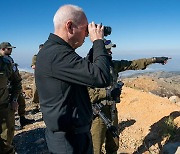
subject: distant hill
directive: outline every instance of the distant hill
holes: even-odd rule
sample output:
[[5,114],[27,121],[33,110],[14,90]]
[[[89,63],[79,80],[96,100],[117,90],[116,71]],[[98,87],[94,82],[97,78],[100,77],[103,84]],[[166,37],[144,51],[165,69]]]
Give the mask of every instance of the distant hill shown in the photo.
[[154,94],[158,95],[162,97],[168,97],[168,98],[175,95],[176,96],[180,97],[180,72],[149,72],[151,73],[135,74],[134,74],[125,78],[124,76],[123,80],[126,86],[141,90],[143,90],[147,92],[150,92]]

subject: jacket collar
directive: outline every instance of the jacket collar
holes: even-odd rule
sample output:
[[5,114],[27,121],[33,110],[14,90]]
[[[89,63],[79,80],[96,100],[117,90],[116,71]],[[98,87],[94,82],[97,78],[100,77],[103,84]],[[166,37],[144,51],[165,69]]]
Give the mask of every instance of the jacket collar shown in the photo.
[[60,37],[52,33],[51,32],[48,38],[48,40],[49,40],[53,41],[59,44],[67,46],[73,49],[74,50],[69,44]]

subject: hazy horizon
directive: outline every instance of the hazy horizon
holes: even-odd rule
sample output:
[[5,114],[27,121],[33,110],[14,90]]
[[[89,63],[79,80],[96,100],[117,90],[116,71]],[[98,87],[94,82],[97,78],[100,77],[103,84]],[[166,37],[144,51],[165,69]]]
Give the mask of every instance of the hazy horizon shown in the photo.
[[[157,71],[180,71],[180,56],[178,55],[158,55],[160,54],[153,55],[149,53],[147,54],[141,55],[143,54],[118,54],[113,52],[113,59],[118,60],[132,60],[144,58],[148,58],[162,56],[167,56],[173,59],[169,59],[167,64],[166,65],[158,64],[153,64],[148,66],[146,70],[141,70],[138,72]],[[29,57],[29,61],[25,61],[21,60],[22,61],[16,61],[18,60],[14,59],[18,64],[19,69],[22,70],[29,72],[33,72],[34,71],[31,67],[31,63],[32,57]],[[131,71],[132,73],[134,72],[132,71]],[[84,57],[83,55],[82,57]],[[127,72],[126,70],[125,72]]]

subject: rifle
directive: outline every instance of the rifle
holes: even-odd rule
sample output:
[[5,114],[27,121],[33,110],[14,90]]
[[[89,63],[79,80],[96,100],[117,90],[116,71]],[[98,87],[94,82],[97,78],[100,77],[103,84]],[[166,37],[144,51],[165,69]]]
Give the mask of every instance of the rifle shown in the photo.
[[118,129],[114,126],[112,125],[112,121],[108,118],[107,118],[103,112],[102,113],[101,108],[104,106],[100,103],[96,103],[92,105],[93,112],[94,116],[99,115],[99,116],[103,121],[105,124],[107,128],[111,133],[114,139],[119,138],[118,131]]

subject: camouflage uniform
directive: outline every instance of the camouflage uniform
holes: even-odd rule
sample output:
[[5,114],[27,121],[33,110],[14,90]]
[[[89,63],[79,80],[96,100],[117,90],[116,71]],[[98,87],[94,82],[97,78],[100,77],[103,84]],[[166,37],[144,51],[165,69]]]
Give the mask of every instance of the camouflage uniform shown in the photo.
[[[20,110],[21,115],[23,113],[24,115],[25,111],[25,101],[24,99],[24,103],[23,105],[22,96],[22,86],[21,82],[22,80],[18,70],[17,65],[13,60],[12,57],[8,56],[3,56],[4,58],[10,62],[13,69],[13,73],[15,78],[18,83],[19,93],[17,98],[18,106],[19,104],[18,109],[18,115]],[[9,144],[12,144],[13,136],[14,138],[14,134],[15,118],[14,120],[15,116],[15,112],[12,110],[10,110],[11,117],[13,117],[10,121],[9,119],[9,124],[3,127],[3,131],[2,136]],[[13,86],[11,84],[11,80],[9,80],[9,94],[12,95],[13,91]],[[23,107],[24,105],[24,109]]]
[[[35,78],[34,77],[33,84],[33,100],[32,101],[35,108],[38,109],[39,107],[39,99],[37,90],[35,82]],[[35,67],[36,63],[36,59],[37,55],[34,55],[32,59],[32,61],[31,68],[34,64]]]
[[[119,147],[119,141],[115,141],[112,136],[110,132],[108,131],[107,130],[106,126],[103,121],[100,117],[96,117],[93,121],[91,130],[93,143],[94,149],[94,153],[97,154],[101,154],[102,146],[102,145],[105,141],[105,146],[106,154],[116,154]],[[116,82],[117,82],[118,77],[118,73],[127,70],[140,70],[146,69],[146,67],[150,64],[154,63],[153,57],[148,59],[142,59],[130,61],[124,60],[119,61],[115,60],[112,61],[111,70],[111,85]],[[105,104],[102,109],[101,111],[111,120],[113,121],[113,125],[117,127],[118,129],[118,115],[116,106],[115,108],[115,113],[113,118],[112,120],[111,110],[111,106],[108,100],[106,100],[106,89],[104,88],[97,88],[93,89],[89,89],[89,93],[90,97],[92,103],[97,103],[102,102],[100,103]]]
[[[14,134],[14,128],[15,118],[14,111],[12,111],[10,102],[11,103],[13,100],[17,100],[19,94],[21,90],[21,81],[19,78],[14,72],[12,68],[11,62],[2,56],[0,56],[0,99],[0,150],[1,154],[10,153],[14,153],[13,150],[13,146],[11,145]],[[2,139],[2,133],[5,133],[2,131],[7,131],[7,133],[5,139]],[[11,88],[11,95],[9,92],[8,83],[10,84]],[[5,129],[3,128],[5,127],[9,127],[8,131]]]
[[[9,61],[10,61],[13,68],[14,73],[15,73],[17,78],[21,81],[22,80],[17,66],[18,66],[14,61],[12,57],[10,56],[12,52],[12,48],[17,48],[12,46],[11,45],[9,42],[2,42],[0,45],[0,54]],[[20,95],[19,95],[16,103],[18,102],[18,107],[19,105],[18,109],[18,113],[20,117],[20,126],[17,126],[16,124],[15,129],[17,130],[22,129],[22,127],[33,122],[35,120],[26,119],[25,116],[25,99],[23,95],[22,86],[21,89]],[[17,108],[17,104],[14,104],[13,103],[13,107]],[[11,95],[11,86],[9,86],[9,91]],[[9,129],[8,127],[7,129]]]
[[36,65],[36,61],[37,55],[35,54],[32,59],[32,62],[31,67],[34,65]]
[[[32,102],[34,107],[34,111],[33,109],[32,113],[36,113],[39,112],[40,105],[39,100],[38,92],[36,86],[35,79],[34,77],[33,84],[33,98]],[[35,69],[36,63],[37,54],[35,54],[32,59],[32,63],[31,66],[34,70]],[[43,48],[44,44],[40,44],[39,47],[39,51]]]
[[[18,109],[18,114],[21,118],[23,116],[24,118],[25,114],[25,98],[23,94],[23,92],[21,89],[20,95],[19,93],[18,100],[17,101],[19,106]],[[10,56],[3,56],[6,58],[10,61],[13,67],[13,70],[17,77],[21,80],[22,80],[17,66],[18,66],[18,64],[14,62],[13,58]],[[20,88],[22,89],[22,87]]]

